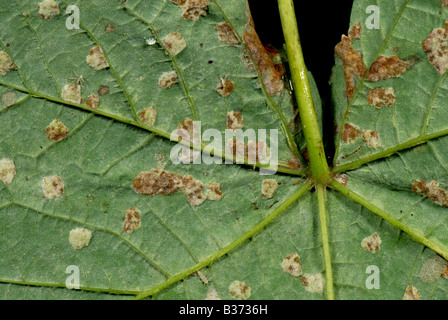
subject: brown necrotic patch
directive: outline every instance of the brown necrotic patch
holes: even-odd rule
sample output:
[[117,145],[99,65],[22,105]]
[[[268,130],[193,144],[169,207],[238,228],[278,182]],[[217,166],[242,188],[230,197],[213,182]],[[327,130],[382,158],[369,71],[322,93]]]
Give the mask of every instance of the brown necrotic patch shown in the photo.
[[60,196],[64,191],[64,184],[60,176],[47,176],[45,177],[44,177],[41,183],[42,190],[46,199],[53,199]]
[[368,147],[377,149],[381,147],[381,143],[380,138],[377,132],[372,130],[363,130],[362,133],[362,138],[364,142],[368,145]]
[[211,183],[207,185],[206,196],[208,200],[216,201],[221,200],[223,196],[222,189],[221,185],[220,184],[215,182],[216,183]]
[[427,259],[423,264],[420,270],[419,275],[420,280],[425,283],[430,283],[434,282],[438,280],[442,277],[442,274],[447,266],[447,261],[441,257],[437,255]]
[[380,251],[381,247],[382,241],[379,234],[375,232],[370,236],[363,239],[361,243],[362,248],[366,251],[372,253],[377,253]]
[[[271,96],[283,90],[284,86],[283,78],[284,72],[279,55],[273,48],[268,48],[264,46],[255,30],[254,23],[252,17],[250,16],[243,35],[243,41],[252,58],[259,70],[266,90]],[[251,60],[248,66],[249,69],[253,67]]]
[[67,127],[60,121],[58,119],[54,119],[46,129],[46,132],[47,138],[51,140],[56,142],[61,140],[67,137],[69,131]]
[[165,72],[160,76],[159,81],[158,83],[160,87],[166,89],[171,87],[175,84],[178,83],[178,76],[176,72],[175,71],[171,71],[169,72]]
[[69,236],[69,241],[73,248],[77,250],[79,250],[83,248],[88,246],[92,237],[92,232],[84,228],[76,228],[72,230],[71,229]]
[[289,274],[295,277],[299,277],[302,273],[302,266],[299,255],[296,253],[292,253],[284,258],[281,264],[281,267],[284,272]]
[[174,3],[175,3],[181,7],[182,11],[182,17],[187,20],[191,20],[196,21],[201,17],[199,16],[205,16],[207,13],[209,0],[170,0]]
[[15,92],[13,91],[9,92],[7,92],[2,95],[1,100],[2,104],[4,108],[7,108],[14,105],[17,101],[17,96]]
[[364,76],[366,72],[366,68],[363,60],[360,53],[353,49],[350,37],[343,35],[341,39],[341,42],[337,44],[335,48],[335,52],[339,57],[341,59],[345,78],[346,86],[346,90],[345,94],[348,98],[352,98],[355,91],[355,79],[360,78]]
[[82,100],[81,93],[81,86],[78,84],[72,83],[70,84],[66,84],[62,89],[62,99],[66,101],[78,104],[81,104]]
[[348,180],[348,176],[344,173],[342,173],[337,175],[334,177],[334,181],[335,180],[341,184],[345,186],[347,186]]
[[234,30],[232,28],[230,24],[226,22],[224,22],[216,25],[215,29],[218,31],[218,36],[220,41],[231,45],[235,45],[240,43],[240,41]]
[[244,126],[243,116],[241,112],[239,111],[232,111],[227,113],[227,129],[242,129]]
[[37,4],[39,10],[38,12],[41,18],[47,20],[52,18],[60,14],[60,9],[59,11],[58,3],[53,0],[45,0]]
[[313,293],[320,293],[323,291],[325,284],[325,280],[322,274],[318,273],[314,274],[307,274],[309,273],[305,274],[301,277],[301,281],[306,291]]
[[437,205],[443,207],[448,207],[448,191],[444,189],[439,188],[439,181],[432,181],[429,183],[422,179],[415,181],[414,182],[411,187],[412,190],[419,195],[426,196]]
[[109,91],[109,87],[107,86],[100,86],[98,90],[98,95],[101,96],[107,94]]
[[167,172],[163,170],[154,170],[150,172],[143,172],[138,175],[134,180],[132,186],[135,191],[140,194],[147,195],[150,197],[154,195],[167,195],[172,194],[176,192],[182,188],[182,182],[183,176],[176,174]]
[[371,105],[379,109],[384,106],[392,106],[395,102],[395,92],[393,88],[377,88],[368,92],[368,101],[369,105]]
[[115,27],[111,24],[110,23],[105,27],[105,31],[108,33],[111,33],[115,31]]
[[192,207],[197,206],[201,204],[206,200],[206,196],[202,194],[203,187],[204,187],[202,182],[196,179],[190,175],[185,175],[183,178],[182,182],[183,186],[182,191],[183,189],[184,194],[186,194],[189,202]]
[[157,113],[156,109],[152,106],[149,108],[143,109],[140,114],[140,121],[144,124],[150,126],[154,126],[156,119]]
[[235,86],[234,82],[228,79],[222,79],[221,77],[221,80],[216,89],[221,95],[225,97],[232,93],[235,88]]
[[0,160],[0,179],[3,183],[8,185],[12,183],[16,174],[16,168],[13,160],[5,158],[4,158]]
[[439,0],[440,2],[443,6],[448,8],[448,0]]
[[344,128],[341,134],[342,138],[342,141],[345,143],[352,143],[360,136],[361,132],[360,128],[357,126],[349,123],[345,123],[347,124],[344,124]]
[[273,198],[273,197],[276,192],[278,188],[278,182],[274,179],[266,179],[262,181],[261,189],[262,197],[266,199],[270,199]]
[[204,187],[202,182],[189,175],[182,176],[182,175],[172,173],[159,169],[148,172],[141,172],[134,180],[132,186],[135,192],[141,194],[150,196],[157,195],[168,195],[173,194],[181,189],[185,195],[187,195],[189,203],[193,207],[202,204],[207,198],[202,192]]
[[162,43],[166,49],[170,54],[170,55],[175,56],[185,49],[186,45],[186,43],[183,37],[177,32],[172,32],[162,39]]
[[125,211],[125,217],[123,225],[123,231],[127,233],[131,233],[136,230],[138,230],[141,226],[141,214],[140,210],[134,207],[131,207],[131,208]]
[[351,29],[349,31],[348,36],[352,39],[359,39],[361,35],[361,30],[362,28],[360,23],[358,22],[357,24],[353,25]]
[[10,57],[6,52],[2,51],[0,53],[0,75],[6,75],[6,73],[12,70],[15,70],[16,68],[12,61]]
[[403,300],[421,300],[421,296],[420,293],[417,288],[411,285],[407,286],[407,287],[403,296]]
[[92,95],[89,95],[86,101],[87,108],[88,107],[94,109],[96,109],[98,107],[99,103],[99,96],[95,94],[90,94]]
[[390,78],[397,78],[407,71],[411,66],[412,64],[402,60],[395,56],[388,57],[380,56],[373,63],[370,68],[366,80],[369,81],[376,82],[382,80],[386,80]]
[[99,46],[95,46],[90,50],[88,55],[86,57],[86,61],[89,66],[96,70],[101,70],[106,68],[110,66],[109,65],[106,59],[102,50]]
[[427,52],[427,56],[429,61],[436,69],[440,74],[444,74],[448,68],[448,50],[447,46],[448,34],[448,24],[445,22],[445,27],[432,30],[427,39],[423,43],[423,49]]
[[232,282],[229,286],[229,292],[233,299],[244,300],[248,299],[251,295],[251,288],[245,284],[245,283],[238,280]]

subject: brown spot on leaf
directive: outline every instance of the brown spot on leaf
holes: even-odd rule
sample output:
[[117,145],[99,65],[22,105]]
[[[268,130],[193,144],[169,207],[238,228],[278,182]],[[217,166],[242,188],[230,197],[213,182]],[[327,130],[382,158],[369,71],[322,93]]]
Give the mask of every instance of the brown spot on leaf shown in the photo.
[[7,159],[8,158],[4,158],[0,160],[0,179],[3,183],[8,185],[12,183],[16,174],[16,168],[13,160]]
[[367,143],[368,147],[377,149],[381,147],[381,142],[378,134],[376,131],[368,130],[363,130],[362,133],[362,137],[363,141]]
[[182,188],[182,176],[177,174],[170,173],[163,170],[154,170],[150,172],[143,172],[138,175],[134,180],[132,186],[136,193],[147,195],[151,197],[153,195],[167,195],[172,194],[176,192]]
[[115,27],[111,24],[110,23],[105,27],[105,31],[108,33],[111,33],[115,31]]
[[366,72],[366,68],[363,60],[359,52],[353,49],[351,44],[351,40],[348,36],[342,35],[341,42],[336,45],[335,50],[336,54],[338,55],[342,62],[346,84],[346,90],[345,94],[348,98],[352,98],[355,90],[355,79],[359,78],[364,76]]
[[229,292],[231,296],[235,299],[241,300],[245,300],[249,298],[251,295],[251,288],[248,286],[243,282],[236,280],[229,285]]
[[154,126],[156,119],[157,113],[156,109],[152,106],[149,108],[143,109],[140,114],[140,121],[144,124],[150,126]]
[[0,53],[0,75],[6,75],[6,73],[12,70],[15,70],[16,68],[9,56],[6,52],[2,51]]
[[219,84],[216,89],[221,95],[225,97],[232,93],[235,88],[235,85],[233,81],[226,79],[222,79],[221,77],[221,80]]
[[200,205],[207,199],[205,195],[202,194],[203,187],[203,183],[190,175],[183,176],[176,174],[167,172],[163,170],[157,169],[150,172],[141,172],[134,180],[132,186],[135,192],[149,196],[156,195],[167,195],[172,194],[180,190],[187,196],[189,202],[192,207]]
[[185,118],[179,122],[177,129],[178,134],[183,140],[193,142],[194,140],[194,125],[193,120],[189,119],[190,118]]
[[185,49],[186,45],[186,43],[184,39],[180,34],[176,32],[172,32],[162,39],[162,42],[167,51],[171,54],[169,55],[175,56]]
[[447,266],[447,261],[441,257],[437,255],[428,258],[423,264],[420,270],[419,275],[420,280],[425,283],[431,283],[436,281],[440,279]]
[[426,183],[422,178],[421,180],[416,180],[411,187],[412,190],[419,195],[426,196],[437,205],[443,207],[448,207],[448,191],[444,189],[439,188],[439,181],[431,181],[430,183]]
[[3,94],[1,98],[2,106],[3,104],[4,108],[7,108],[14,105],[17,101],[17,96],[15,92],[14,91],[10,91]]
[[69,236],[69,241],[73,248],[77,250],[79,250],[83,248],[88,246],[92,237],[92,232],[84,228],[76,228],[72,230],[71,229]]
[[224,22],[216,25],[215,29],[218,31],[218,36],[220,41],[231,45],[235,45],[240,43],[240,41],[234,30],[232,28],[230,24],[226,22]]
[[187,20],[192,20],[196,21],[198,20],[200,16],[205,16],[207,13],[208,8],[207,6],[210,0],[170,0],[173,2],[177,4],[181,7],[183,11],[182,13],[182,17]]
[[178,83],[178,76],[176,72],[175,71],[171,71],[169,72],[165,72],[160,76],[159,81],[158,83],[160,87],[164,88],[164,89],[172,87],[174,84]]
[[131,233],[141,227],[141,213],[138,208],[132,207],[131,208],[125,211],[125,219],[123,225],[123,231],[127,233]]
[[45,198],[49,199],[53,199],[60,196],[64,191],[64,184],[60,176],[47,176],[42,179],[41,185]]
[[442,278],[447,279],[448,279],[448,263],[447,265],[442,273]]
[[406,71],[410,68],[411,64],[405,61],[400,60],[398,57],[394,56],[389,57],[381,56],[371,65],[367,76],[365,80],[374,82],[391,78],[397,78]]
[[102,50],[99,46],[95,46],[90,50],[88,55],[86,57],[86,61],[89,66],[96,70],[101,70],[106,68],[110,66],[109,65],[106,59]]
[[241,129],[244,127],[244,123],[242,113],[239,111],[232,111],[227,113],[227,129]]
[[440,0],[440,2],[443,6],[448,8],[448,0]]
[[340,173],[342,174],[338,174],[334,177],[334,181],[335,180],[341,184],[345,186],[347,186],[348,180],[348,176],[344,173]]
[[298,170],[301,169],[301,164],[299,160],[295,155],[291,160],[288,161],[287,166],[288,167],[292,169]]
[[92,95],[89,95],[86,101],[86,105],[90,108],[95,109],[98,107],[99,103],[99,96],[95,94],[90,94]]
[[282,91],[284,87],[283,79],[284,71],[281,63],[278,63],[279,57],[278,53],[272,49],[268,49],[264,46],[255,30],[254,23],[251,15],[243,35],[243,40],[248,50],[259,70],[265,87],[269,95],[274,95],[280,91]]
[[345,143],[351,143],[353,142],[360,136],[361,132],[360,128],[358,126],[350,124],[351,123],[345,123],[344,126],[344,128],[341,134],[342,136],[342,141]]
[[368,92],[368,101],[369,105],[371,105],[379,109],[384,106],[392,106],[395,102],[395,97],[394,93],[395,93],[393,88],[377,88]]
[[266,199],[270,199],[273,198],[274,195],[278,188],[278,182],[274,179],[266,179],[262,181],[261,191],[262,195],[262,197]]
[[371,236],[367,237],[362,240],[361,245],[364,250],[369,252],[372,253],[378,253],[380,250],[382,242],[380,237],[378,233],[374,232]]
[[325,280],[322,274],[319,273],[315,274],[307,274],[309,273],[305,274],[301,277],[301,281],[306,291],[313,293],[320,293],[323,291],[325,284]]
[[101,96],[107,94],[109,91],[109,87],[107,86],[100,86],[98,90],[98,95]]
[[419,291],[418,290],[418,289],[411,285],[407,286],[407,287],[403,296],[403,300],[421,300],[421,296]]
[[349,31],[348,36],[352,39],[359,39],[361,34],[361,24],[358,22],[357,24],[353,25],[351,29]]
[[207,185],[207,189],[206,194],[207,199],[215,201],[221,200],[223,196],[222,189],[222,188],[220,184],[215,182],[216,183],[211,183]]
[[54,17],[60,14],[60,9],[59,11],[58,3],[53,0],[45,0],[37,4],[39,10],[38,12],[41,18],[46,20]]
[[302,267],[299,255],[296,253],[292,253],[284,258],[281,264],[281,267],[283,271],[295,277],[302,275]]
[[79,104],[81,104],[82,100],[81,93],[81,86],[78,84],[70,83],[72,84],[66,84],[62,89],[62,99],[71,102]]
[[447,46],[448,34],[448,25],[446,22],[444,26],[446,27],[432,30],[427,39],[423,43],[423,49],[427,52],[427,56],[429,61],[436,69],[440,74],[444,74],[448,68],[448,50]]
[[69,131],[67,127],[60,121],[58,119],[54,119],[46,129],[46,132],[47,138],[51,140],[56,142],[61,140],[67,137]]
[[188,196],[188,200],[189,202],[192,207],[201,205],[206,199],[206,195],[205,197],[202,192],[203,188],[203,183],[190,175],[185,175],[182,180],[183,186],[183,192]]

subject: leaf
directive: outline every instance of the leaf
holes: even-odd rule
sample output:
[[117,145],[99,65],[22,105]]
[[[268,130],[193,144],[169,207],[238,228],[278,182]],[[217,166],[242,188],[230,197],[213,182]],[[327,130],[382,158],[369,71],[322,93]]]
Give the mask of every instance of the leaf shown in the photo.
[[[345,52],[358,52],[366,73],[347,78],[349,57],[337,53],[332,78],[334,114],[339,130],[335,137],[334,166],[328,166],[322,140],[322,106],[314,79],[306,69],[296,33],[296,22],[291,0],[279,0],[287,57],[294,91],[288,91],[277,53],[258,40],[246,1],[78,1],[80,30],[66,28],[68,1],[59,1],[57,12],[51,0],[11,2],[0,0],[0,22],[1,70],[0,149],[0,296],[4,299],[205,299],[213,290],[222,299],[402,299],[411,284],[423,299],[444,299],[448,284],[441,274],[418,276],[425,262],[438,261],[442,268],[448,257],[445,198],[448,193],[445,141],[448,132],[444,120],[445,70],[429,49],[443,50],[436,41],[424,43],[435,28],[443,31],[448,12],[439,1],[396,0],[376,2],[381,13],[380,30],[361,28],[361,36],[346,42]],[[174,164],[169,158],[179,139],[170,140],[172,132],[194,120],[201,120],[201,130],[216,129],[224,137],[228,116],[235,116],[236,125],[242,124],[237,112],[243,115],[244,129],[278,129],[278,159],[276,175],[262,175],[265,163],[205,163]],[[350,25],[365,25],[367,1],[355,0]],[[388,62],[395,72],[378,81],[372,75],[380,62]],[[210,184],[219,183],[224,196],[202,200]],[[291,275],[287,260],[299,256],[302,275]],[[277,186],[272,197],[263,195],[262,186]],[[192,146],[182,141],[207,156],[207,142]],[[75,90],[69,98],[62,90],[68,83]],[[354,86],[353,96],[347,97],[347,79]],[[69,289],[73,282],[79,270],[79,288]],[[214,153],[228,158],[224,145]],[[143,180],[149,177],[157,180],[157,188]],[[267,145],[275,148],[272,136],[267,136]],[[412,34],[407,26],[415,21]],[[430,260],[437,254],[445,259]]]

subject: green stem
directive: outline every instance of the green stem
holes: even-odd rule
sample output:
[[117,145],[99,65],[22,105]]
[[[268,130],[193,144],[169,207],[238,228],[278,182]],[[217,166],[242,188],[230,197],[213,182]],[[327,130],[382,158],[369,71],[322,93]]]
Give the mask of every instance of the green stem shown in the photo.
[[144,291],[137,296],[136,299],[142,299],[150,296],[154,296],[166,288],[195,272],[204,268],[228,253],[232,250],[240,245],[244,242],[252,237],[263,229],[278,216],[301,197],[306,192],[312,187],[311,181],[308,180],[294,193],[288,198],[278,207],[274,210],[265,218],[250,230],[246,233],[234,241],[192,267],[174,275],[164,282],[148,290]]
[[334,293],[333,276],[332,269],[330,248],[329,243],[329,238],[327,221],[326,202],[326,185],[322,184],[317,184],[316,188],[318,201],[318,206],[320,226],[321,236],[323,249],[325,269],[326,287],[326,296],[328,300],[334,300]]
[[313,103],[310,86],[308,81],[307,72],[303,56],[296,19],[293,2],[292,0],[278,0],[279,9],[286,46],[288,61],[290,68],[301,120],[306,141],[311,170],[313,176],[316,181],[324,183],[328,181],[330,176],[318,123]]
[[332,180],[329,184],[334,189],[338,191],[352,200],[366,208],[368,210],[379,216],[392,225],[406,233],[416,241],[421,244],[429,248],[437,253],[443,257],[443,258],[448,259],[448,247],[442,244],[433,241],[429,239],[423,234],[405,224],[391,215],[385,211],[377,207],[364,198],[352,191],[348,188],[342,185],[336,181]]

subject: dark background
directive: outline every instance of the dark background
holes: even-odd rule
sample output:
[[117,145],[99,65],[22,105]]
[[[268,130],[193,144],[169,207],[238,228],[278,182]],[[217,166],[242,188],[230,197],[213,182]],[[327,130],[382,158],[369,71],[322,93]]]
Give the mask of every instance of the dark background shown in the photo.
[[[330,158],[332,150],[333,122],[331,108],[331,90],[329,83],[332,68],[334,64],[334,48],[336,44],[340,42],[342,34],[347,34],[349,27],[350,16],[353,0],[322,1],[304,0],[294,0],[295,10],[304,57],[308,70],[312,72],[318,87],[323,102],[324,124],[324,140],[327,140],[328,154]],[[264,44],[271,44],[278,49],[282,48],[284,41],[278,9],[277,0],[248,0],[254,21],[255,27],[261,39]],[[325,128],[331,128],[331,130],[325,130]]]

